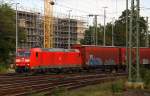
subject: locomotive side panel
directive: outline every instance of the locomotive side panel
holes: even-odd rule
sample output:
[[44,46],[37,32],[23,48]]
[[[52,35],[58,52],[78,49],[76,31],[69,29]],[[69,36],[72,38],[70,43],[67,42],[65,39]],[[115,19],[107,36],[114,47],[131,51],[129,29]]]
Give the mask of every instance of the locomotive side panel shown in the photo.
[[33,69],[37,67],[42,66],[42,61],[41,63],[42,56],[42,52],[40,48],[33,48],[32,50],[31,48],[30,54],[31,52],[30,61],[30,68]]
[[66,54],[65,58],[66,56],[64,63],[65,64],[67,65],[65,66],[72,67],[81,67],[82,65],[82,61],[81,54],[78,52],[70,52],[66,53]]
[[[58,66],[58,68],[62,68],[64,65],[64,63],[63,63],[66,59],[64,57],[65,53],[63,52],[55,52],[54,55],[54,64],[51,65],[53,65],[57,68]],[[50,58],[49,60],[51,60]]]
[[[82,65],[82,59],[80,53],[81,52],[64,52],[66,51],[62,52],[56,52],[46,51],[42,51],[39,56],[40,56],[39,59],[39,61],[35,60],[34,61],[35,57],[35,55],[32,56],[34,59],[32,59],[33,63],[32,61],[33,64],[31,65],[36,65],[36,67],[41,66],[41,67],[52,68],[62,68],[67,67],[65,68],[72,67],[78,67]],[[35,54],[34,52],[33,54]]]
[[54,54],[53,53],[49,53],[49,52],[43,51],[42,54],[41,62],[43,62],[41,64],[43,65],[41,66],[48,67],[53,64],[54,60]]

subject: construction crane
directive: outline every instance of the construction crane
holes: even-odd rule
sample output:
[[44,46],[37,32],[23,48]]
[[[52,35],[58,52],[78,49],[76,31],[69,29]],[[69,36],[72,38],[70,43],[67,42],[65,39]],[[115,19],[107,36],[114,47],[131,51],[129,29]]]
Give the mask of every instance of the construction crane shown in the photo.
[[54,3],[53,0],[44,0],[44,48],[53,48],[54,41],[53,40],[53,35],[54,37],[53,32],[53,7]]

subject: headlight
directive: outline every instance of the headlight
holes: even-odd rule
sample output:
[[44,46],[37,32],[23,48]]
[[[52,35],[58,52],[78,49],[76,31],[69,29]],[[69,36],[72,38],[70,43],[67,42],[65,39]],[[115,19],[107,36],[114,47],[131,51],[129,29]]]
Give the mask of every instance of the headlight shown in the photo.
[[16,62],[21,62],[21,60],[20,59],[16,59]]
[[25,62],[30,62],[30,59],[25,59]]

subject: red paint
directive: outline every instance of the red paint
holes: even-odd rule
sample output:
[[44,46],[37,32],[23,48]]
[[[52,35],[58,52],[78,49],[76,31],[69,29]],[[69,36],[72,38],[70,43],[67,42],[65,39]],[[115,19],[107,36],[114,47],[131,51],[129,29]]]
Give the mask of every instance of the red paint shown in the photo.
[[[66,50],[62,49],[58,50],[60,49],[58,49],[55,51],[47,49],[36,48],[32,48],[30,51],[30,55],[31,54],[29,58],[30,58],[29,68],[30,67],[32,69],[36,67],[44,67],[55,68],[70,67],[80,67],[82,64],[82,60],[81,55],[79,51],[80,50],[76,50],[72,49],[70,50],[64,49]],[[21,62],[16,64],[18,66],[25,64],[23,63],[28,63],[24,61]]]

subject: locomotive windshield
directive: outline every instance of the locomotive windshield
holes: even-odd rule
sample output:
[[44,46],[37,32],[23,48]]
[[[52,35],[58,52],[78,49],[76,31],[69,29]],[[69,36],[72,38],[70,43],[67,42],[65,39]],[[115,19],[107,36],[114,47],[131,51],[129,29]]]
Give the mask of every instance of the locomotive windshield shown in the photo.
[[24,56],[27,57],[31,56],[30,55],[30,52],[25,52]]
[[30,52],[19,52],[18,51],[17,56],[22,57],[29,57],[30,56]]

